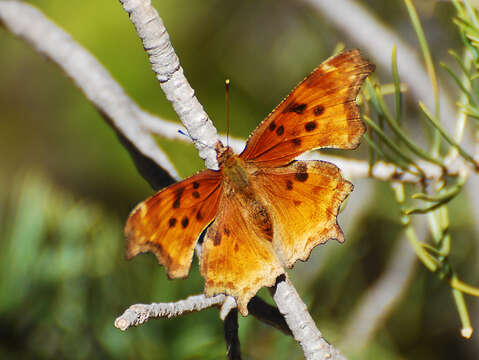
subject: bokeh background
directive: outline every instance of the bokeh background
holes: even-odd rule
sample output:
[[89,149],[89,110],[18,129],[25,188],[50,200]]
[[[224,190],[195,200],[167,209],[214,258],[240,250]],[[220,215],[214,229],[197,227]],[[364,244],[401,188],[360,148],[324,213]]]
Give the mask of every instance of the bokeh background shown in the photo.
[[[203,284],[195,259],[189,279],[170,281],[151,253],[125,262],[122,226],[130,210],[152,192],[107,124],[65,74],[23,42],[1,28],[0,37],[0,359],[224,359],[223,329],[216,308],[178,318],[155,320],[123,333],[112,326],[115,318],[131,304],[179,300],[202,291]],[[199,99],[219,130],[224,131],[224,78],[231,78],[230,114],[232,135],[244,138],[305,75],[332,53],[338,43],[358,47],[323,15],[302,1],[282,1],[152,0],[166,26],[186,74]],[[334,344],[348,343],[342,336],[357,303],[384,270],[401,234],[398,213],[389,185],[373,180],[360,180],[340,221],[348,241],[343,245],[331,243],[314,251],[310,262],[298,264],[289,274],[326,338]],[[460,336],[460,322],[448,286],[418,264],[403,297],[377,330],[375,337],[359,352],[339,346],[352,359],[478,359],[479,343],[475,334],[469,341]],[[176,115],[161,91],[133,27],[118,1],[28,0],[89,50],[142,108],[164,118],[177,121]],[[466,195],[451,203],[452,262],[465,281],[479,284],[477,220],[470,209],[475,206]],[[302,359],[302,354],[296,342],[250,317],[240,319],[240,335],[244,359]],[[435,58],[449,61],[447,49],[460,50],[461,43],[451,19],[455,12],[449,1],[415,1]],[[360,3],[413,48],[418,47],[403,1],[366,0]],[[184,177],[204,167],[192,144],[157,139]],[[473,326],[479,326],[479,300],[467,297]],[[379,68],[376,74],[384,84],[392,80],[388,69]],[[365,158],[367,153],[364,145],[350,156]],[[355,13],[344,14],[344,22],[354,19]],[[266,301],[271,301],[266,290],[259,292]],[[457,89],[447,88],[454,99]],[[375,53],[365,53],[374,63]]]

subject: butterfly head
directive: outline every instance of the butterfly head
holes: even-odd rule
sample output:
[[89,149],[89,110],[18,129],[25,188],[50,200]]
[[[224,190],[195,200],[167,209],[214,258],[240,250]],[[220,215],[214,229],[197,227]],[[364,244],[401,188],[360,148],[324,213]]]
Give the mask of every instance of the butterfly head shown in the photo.
[[221,142],[217,141],[219,142],[216,145],[217,160],[219,164],[220,168],[229,163],[232,159],[236,157],[236,155],[233,150],[230,146],[224,146]]

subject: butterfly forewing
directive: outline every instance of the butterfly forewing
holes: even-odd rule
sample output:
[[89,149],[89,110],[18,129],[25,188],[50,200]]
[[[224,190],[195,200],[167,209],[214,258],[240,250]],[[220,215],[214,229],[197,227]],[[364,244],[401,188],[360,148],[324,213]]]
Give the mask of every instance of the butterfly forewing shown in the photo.
[[243,159],[254,162],[261,166],[280,166],[288,163],[303,152],[318,148],[332,148],[349,149],[354,148],[358,145],[365,128],[360,119],[359,111],[355,101],[361,85],[367,75],[374,70],[374,65],[362,58],[358,50],[344,52],[325,61],[294,89],[290,95],[260,124],[252,134],[243,153],[240,155]]
[[213,219],[217,212],[221,185],[220,181],[221,177],[219,172],[205,170],[178,183],[172,185],[139,204],[132,212],[126,224],[125,231],[127,238],[127,257],[131,258],[139,253],[150,251],[156,255],[160,264],[165,265],[169,278],[180,278],[188,275],[195,245],[200,234]]

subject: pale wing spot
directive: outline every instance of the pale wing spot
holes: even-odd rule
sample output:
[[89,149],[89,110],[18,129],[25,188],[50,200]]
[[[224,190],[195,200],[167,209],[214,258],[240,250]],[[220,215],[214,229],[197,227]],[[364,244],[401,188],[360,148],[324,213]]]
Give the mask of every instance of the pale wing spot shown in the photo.
[[147,207],[145,203],[141,203],[143,204],[140,204],[140,209],[139,207],[140,215],[143,219],[147,214]]
[[327,71],[332,71],[336,70],[336,67],[325,63],[324,63],[322,64],[321,65],[322,69],[326,70]]

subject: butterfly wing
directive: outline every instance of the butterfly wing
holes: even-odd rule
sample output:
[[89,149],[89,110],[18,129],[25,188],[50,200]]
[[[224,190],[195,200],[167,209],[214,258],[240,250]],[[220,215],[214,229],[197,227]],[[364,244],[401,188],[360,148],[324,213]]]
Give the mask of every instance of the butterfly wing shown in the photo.
[[245,160],[252,161],[261,166],[274,166],[285,165],[302,153],[309,150],[326,147],[330,148],[349,149],[356,148],[365,129],[360,117],[359,111],[355,101],[361,85],[365,78],[374,70],[375,66],[363,58],[357,50],[343,52],[325,61],[294,89],[290,95],[255,129],[248,141],[245,149],[240,156]]
[[131,213],[126,223],[125,232],[127,239],[127,259],[131,258],[139,253],[150,251],[156,255],[158,262],[167,268],[167,273],[170,278],[179,278],[186,277],[189,271],[195,246],[198,238],[201,233],[211,222],[217,213],[221,183],[221,174],[215,171],[205,170],[191,177],[167,187],[138,205]]
[[337,222],[337,217],[340,205],[353,189],[352,184],[341,177],[339,169],[333,164],[322,161],[295,161],[288,166],[275,168],[266,168],[257,173],[254,184],[256,188],[255,191],[266,206],[272,219],[274,232],[273,245],[278,256],[284,266],[292,267],[297,259],[305,261],[314,247],[333,238],[343,243],[343,234]]
[[[202,255],[200,261],[200,271],[205,280],[205,295],[210,296],[220,293],[224,293],[233,296],[237,299],[238,309],[244,317],[248,314],[247,305],[249,301],[262,286],[273,286],[278,275],[285,273],[273,249],[271,227],[261,214],[257,214],[252,206],[245,206],[244,199],[241,195],[233,192],[224,191],[220,204],[218,216],[208,229],[202,247]],[[262,209],[257,209],[260,213]]]

